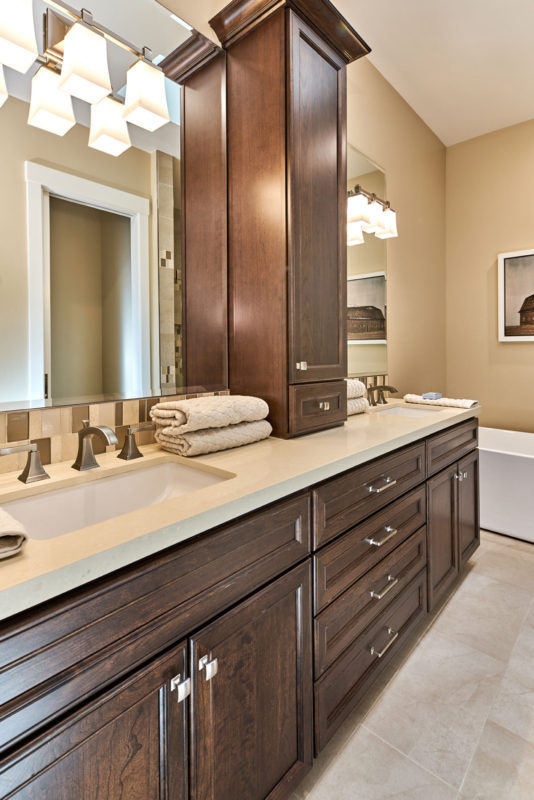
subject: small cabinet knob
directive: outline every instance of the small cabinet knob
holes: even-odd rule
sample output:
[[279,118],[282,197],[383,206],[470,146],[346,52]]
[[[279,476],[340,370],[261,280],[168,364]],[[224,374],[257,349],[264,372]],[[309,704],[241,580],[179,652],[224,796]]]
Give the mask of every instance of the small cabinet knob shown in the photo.
[[296,367],[297,371],[307,371],[308,369],[308,364],[306,361],[296,362]]
[[170,688],[171,692],[176,691],[177,695],[177,703],[183,702],[191,693],[191,681],[189,678],[182,680],[181,674],[179,674],[170,680]]
[[199,671],[205,671],[205,680],[210,681],[217,674],[218,670],[218,662],[217,658],[212,659],[207,655],[202,657],[199,661]]
[[330,402],[326,401],[323,401],[319,403],[319,407],[321,411],[329,411],[330,409]]

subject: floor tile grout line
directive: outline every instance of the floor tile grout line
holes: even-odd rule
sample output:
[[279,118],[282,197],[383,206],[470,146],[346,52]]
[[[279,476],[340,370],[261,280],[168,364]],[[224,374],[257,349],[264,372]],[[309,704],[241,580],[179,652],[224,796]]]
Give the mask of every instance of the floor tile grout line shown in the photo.
[[412,764],[416,766],[427,774],[434,778],[447,787],[458,793],[459,789],[446,781],[421,764],[416,760],[382,737],[366,725],[362,723],[362,726],[366,731],[405,758]]

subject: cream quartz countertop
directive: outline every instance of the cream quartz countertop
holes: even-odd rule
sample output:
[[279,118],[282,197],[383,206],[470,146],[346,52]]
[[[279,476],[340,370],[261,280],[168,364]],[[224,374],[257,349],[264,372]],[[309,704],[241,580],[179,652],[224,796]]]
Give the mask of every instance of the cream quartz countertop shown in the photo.
[[[436,409],[420,417],[405,417],[372,412],[352,417],[344,426],[290,440],[273,438],[232,450],[185,460],[163,452],[155,445],[142,448],[145,458],[130,463],[118,460],[114,452],[98,456],[100,469],[81,474],[72,470],[70,462],[47,466],[52,480],[30,486],[23,486],[17,479],[17,472],[0,476],[0,505],[15,499],[60,488],[165,461],[180,461],[197,468],[223,474],[228,480],[49,540],[29,539],[21,554],[0,562],[0,619],[4,619],[226,522],[365,462],[480,414],[480,406],[472,409]],[[389,407],[405,404],[390,402]]]

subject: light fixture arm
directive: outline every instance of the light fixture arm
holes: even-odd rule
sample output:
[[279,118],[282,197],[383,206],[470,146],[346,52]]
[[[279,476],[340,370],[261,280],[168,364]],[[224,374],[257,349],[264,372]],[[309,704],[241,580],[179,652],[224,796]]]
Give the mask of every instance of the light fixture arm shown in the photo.
[[382,205],[384,209],[390,209],[391,207],[390,202],[380,198],[374,193],[369,192],[364,189],[361,185],[357,184],[353,189],[348,191],[347,196],[351,197],[359,195],[362,195],[366,197],[370,203],[374,202],[378,202]]

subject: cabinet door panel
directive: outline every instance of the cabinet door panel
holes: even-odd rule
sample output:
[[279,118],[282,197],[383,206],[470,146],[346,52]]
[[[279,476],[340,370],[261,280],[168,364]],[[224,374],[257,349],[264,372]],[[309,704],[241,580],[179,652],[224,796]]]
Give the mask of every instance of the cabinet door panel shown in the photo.
[[476,451],[458,463],[458,472],[462,479],[458,487],[458,524],[460,567],[466,562],[479,546],[480,542],[479,501],[479,473],[478,469],[479,463],[478,451]]
[[[311,565],[305,564],[295,569],[199,632],[191,641],[191,673],[193,677],[193,720],[191,772],[191,796],[196,800],[259,800],[276,797],[298,781],[312,763]],[[209,664],[200,671],[199,663],[207,655]]]
[[[346,373],[346,159],[345,129],[346,123],[345,64],[333,50],[293,13],[289,12],[291,46],[289,112],[289,157],[291,235],[289,239],[289,344],[290,356],[289,367],[290,383],[310,382],[344,377]],[[307,370],[297,369],[296,364],[307,362]],[[345,238],[342,242],[342,228]]]
[[457,464],[430,479],[427,484],[428,500],[428,551],[429,571],[428,575],[429,587],[429,609],[431,610],[439,599],[445,594],[455,579],[459,570],[458,546],[457,505]]
[[187,668],[186,644],[182,644],[97,699],[7,760],[0,762],[0,796],[15,800],[137,800],[187,800],[187,700],[179,704],[175,692],[170,691],[170,680],[178,674],[185,675]]

